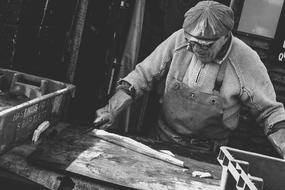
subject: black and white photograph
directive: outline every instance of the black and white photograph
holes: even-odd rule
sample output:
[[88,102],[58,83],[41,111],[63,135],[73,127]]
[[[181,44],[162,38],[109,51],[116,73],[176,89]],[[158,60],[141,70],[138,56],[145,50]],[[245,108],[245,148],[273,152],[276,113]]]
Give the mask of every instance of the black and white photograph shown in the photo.
[[285,0],[0,0],[0,190],[7,190],[221,190],[285,190],[285,185]]

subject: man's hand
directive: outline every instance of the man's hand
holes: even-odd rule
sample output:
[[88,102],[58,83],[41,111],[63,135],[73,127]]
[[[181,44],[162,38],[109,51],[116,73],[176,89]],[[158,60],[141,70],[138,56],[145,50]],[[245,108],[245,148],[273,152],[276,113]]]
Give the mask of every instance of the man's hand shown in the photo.
[[277,151],[281,156],[281,158],[282,156],[284,160],[285,158],[285,128],[282,128],[277,131],[269,135],[268,138],[271,143]]
[[118,90],[109,100],[107,105],[105,107],[101,108],[96,111],[96,117],[93,123],[96,127],[96,124],[101,129],[108,130],[106,129],[114,128],[115,126],[115,121],[118,115],[130,105],[132,101],[132,97],[126,93],[122,90]]
[[112,126],[114,119],[108,108],[108,105],[104,107],[97,110],[96,113],[96,117],[94,121],[93,120],[93,124],[101,129],[106,130]]

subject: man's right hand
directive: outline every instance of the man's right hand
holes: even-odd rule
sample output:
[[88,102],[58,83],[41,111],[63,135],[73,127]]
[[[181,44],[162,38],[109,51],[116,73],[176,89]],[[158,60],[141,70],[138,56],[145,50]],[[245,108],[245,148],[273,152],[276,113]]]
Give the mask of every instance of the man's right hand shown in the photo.
[[94,121],[93,122],[94,125],[100,129],[106,130],[112,126],[114,120],[113,117],[108,108],[108,105],[104,106],[106,107],[101,108],[96,111],[96,117]]
[[93,124],[101,129],[108,130],[106,129],[114,128],[115,126],[115,122],[116,118],[119,114],[119,113],[125,109],[130,105],[132,101],[132,97],[126,93],[122,90],[118,90],[109,100],[106,106],[97,110],[96,113],[96,117],[93,123]]

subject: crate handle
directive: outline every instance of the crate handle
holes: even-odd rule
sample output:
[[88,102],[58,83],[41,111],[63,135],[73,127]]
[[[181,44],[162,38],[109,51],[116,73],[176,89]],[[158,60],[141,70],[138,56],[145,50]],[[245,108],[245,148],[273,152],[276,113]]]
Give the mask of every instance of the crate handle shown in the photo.
[[20,95],[24,95],[29,98],[31,99],[39,97],[47,93],[47,85],[48,81],[43,79],[38,78],[33,76],[29,76],[19,73],[15,73],[13,76],[10,87],[9,91],[11,94]]
[[50,126],[50,122],[49,121],[45,121],[41,123],[34,132],[33,134],[32,141],[34,143],[36,143],[38,140],[41,134]]

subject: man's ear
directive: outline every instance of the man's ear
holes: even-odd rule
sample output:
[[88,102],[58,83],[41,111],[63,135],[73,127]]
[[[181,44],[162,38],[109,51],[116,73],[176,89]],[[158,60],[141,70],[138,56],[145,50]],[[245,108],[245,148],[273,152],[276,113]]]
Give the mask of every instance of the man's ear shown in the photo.
[[230,38],[231,34],[231,32],[227,33],[224,37],[224,42],[226,43],[229,38]]
[[228,32],[225,37],[227,39],[231,36],[231,32]]

